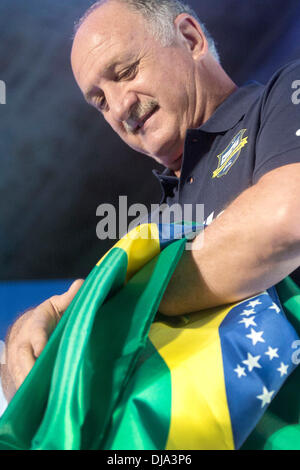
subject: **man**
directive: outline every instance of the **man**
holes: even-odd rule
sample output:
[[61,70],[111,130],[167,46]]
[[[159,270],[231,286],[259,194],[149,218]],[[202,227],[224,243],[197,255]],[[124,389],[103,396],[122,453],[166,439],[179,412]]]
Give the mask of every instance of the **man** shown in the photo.
[[[80,23],[74,39],[71,60],[75,78],[86,100],[97,108],[111,126],[129,146],[161,162],[168,170],[162,175],[158,175],[164,190],[164,199],[167,203],[180,202],[205,203],[207,225],[202,249],[185,252],[171,280],[160,306],[160,311],[167,315],[177,315],[244,299],[272,286],[295,270],[300,265],[300,227],[299,223],[300,195],[300,144],[296,125],[298,108],[291,101],[291,85],[300,75],[300,67],[297,63],[276,75],[266,88],[256,85],[239,89],[220,66],[213,44],[192,11],[175,0],[107,0],[98,3],[88,12]],[[2,372],[3,385],[7,398],[11,398],[30,370],[64,311],[82,283],[78,280],[66,294],[52,298],[20,318],[12,328],[7,340],[7,363]]]

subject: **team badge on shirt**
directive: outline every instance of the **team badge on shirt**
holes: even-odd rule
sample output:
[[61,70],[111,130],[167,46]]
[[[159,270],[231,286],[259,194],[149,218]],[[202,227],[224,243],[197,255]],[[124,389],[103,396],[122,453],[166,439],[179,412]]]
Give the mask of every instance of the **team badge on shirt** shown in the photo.
[[244,137],[243,136],[247,129],[241,129],[237,135],[232,139],[230,143],[226,148],[221,154],[217,155],[219,161],[217,169],[213,173],[212,178],[218,178],[223,176],[227,174],[231,167],[232,167],[239,157],[242,149],[248,142],[248,136]]

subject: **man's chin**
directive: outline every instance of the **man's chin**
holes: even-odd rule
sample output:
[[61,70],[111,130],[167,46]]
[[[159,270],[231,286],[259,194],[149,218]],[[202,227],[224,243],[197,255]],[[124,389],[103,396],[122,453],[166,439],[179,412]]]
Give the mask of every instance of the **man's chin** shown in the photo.
[[182,161],[182,154],[181,156],[174,159],[173,160],[168,158],[160,159],[157,160],[164,166],[173,171],[173,172],[178,171],[181,169]]
[[138,150],[142,153],[152,158],[160,164],[167,168],[168,168],[173,171],[178,171],[181,169],[182,161],[182,153],[179,157],[177,156],[165,154],[163,151],[159,151],[155,152],[155,151],[150,152]]

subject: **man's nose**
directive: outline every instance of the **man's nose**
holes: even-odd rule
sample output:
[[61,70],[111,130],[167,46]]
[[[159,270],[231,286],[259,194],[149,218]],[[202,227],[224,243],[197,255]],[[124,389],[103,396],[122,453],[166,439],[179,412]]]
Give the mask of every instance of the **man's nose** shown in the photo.
[[137,98],[136,94],[132,91],[128,91],[121,93],[116,90],[113,94],[112,92],[109,97],[107,97],[111,114],[114,120],[121,122],[125,121],[129,118],[132,107],[137,103]]

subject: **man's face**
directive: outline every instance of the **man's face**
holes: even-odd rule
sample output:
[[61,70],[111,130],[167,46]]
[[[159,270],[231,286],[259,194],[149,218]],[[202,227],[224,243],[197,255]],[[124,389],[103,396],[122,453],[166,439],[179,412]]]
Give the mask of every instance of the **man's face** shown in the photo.
[[199,106],[196,110],[196,104],[198,99],[195,78],[195,66],[194,59],[183,41],[177,40],[171,47],[164,47],[149,31],[143,15],[131,11],[124,5],[114,1],[110,1],[91,14],[80,27],[74,40],[72,55],[72,67],[77,82],[88,102],[100,110],[109,124],[130,147],[154,158],[165,166],[175,171],[180,169],[186,129],[199,126]]

